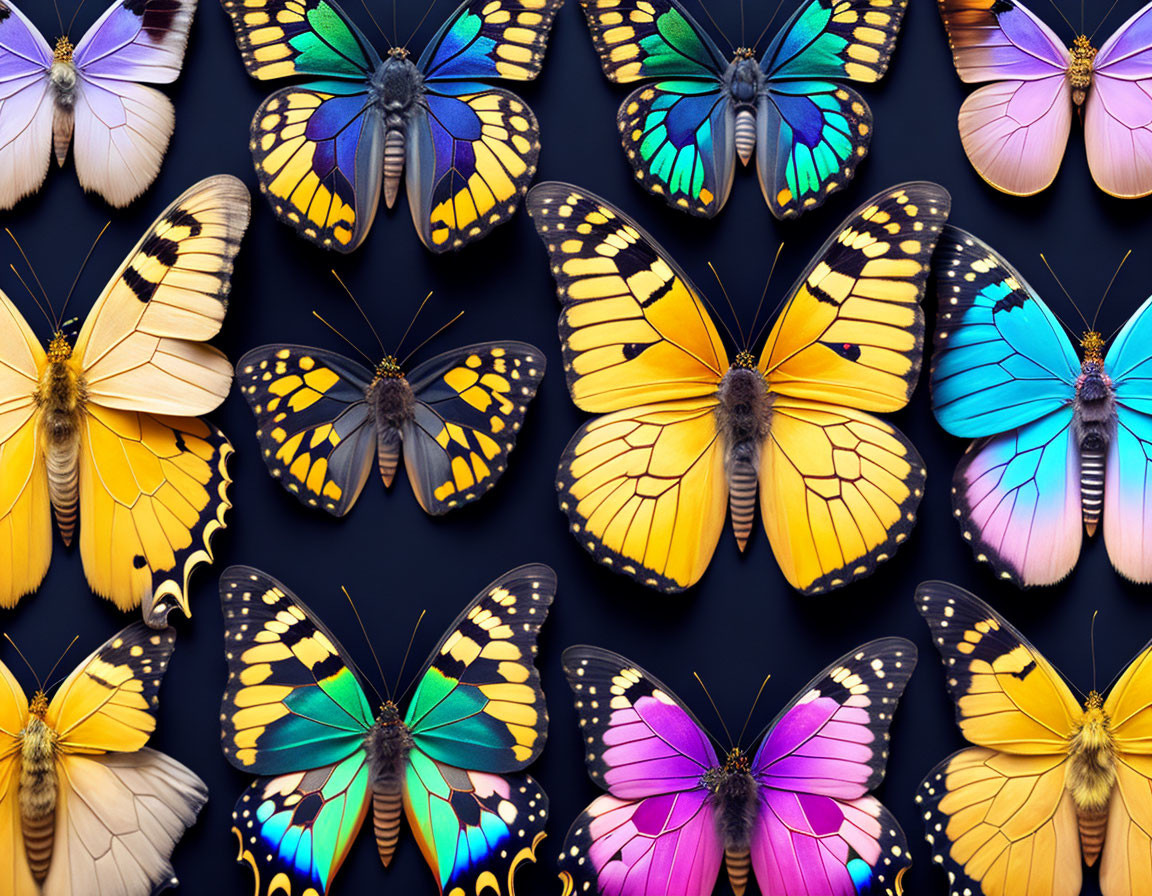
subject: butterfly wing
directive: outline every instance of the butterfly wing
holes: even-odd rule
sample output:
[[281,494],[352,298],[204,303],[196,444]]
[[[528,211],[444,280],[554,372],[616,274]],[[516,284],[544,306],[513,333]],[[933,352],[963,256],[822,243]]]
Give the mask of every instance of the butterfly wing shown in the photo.
[[546,359],[535,346],[513,342],[492,342],[467,346],[432,358],[415,368],[408,377],[416,400],[414,418],[402,428],[404,462],[414,494],[425,511],[436,516],[480,498],[493,486],[505,470],[529,404],[534,397],[545,372]]
[[622,656],[598,648],[581,646],[567,649],[563,656],[564,672],[573,691],[590,777],[609,793],[596,799],[574,822],[567,835],[559,863],[566,893],[626,893],[638,896],[706,896],[713,892],[724,853],[709,792],[702,784],[704,773],[720,765],[714,748],[699,722],[667,687]]
[[535,186],[527,201],[529,212],[548,251],[561,303],[560,335],[568,386],[574,402],[583,410],[598,413],[635,407],[643,403],[712,396],[729,364],[721,339],[696,289],[670,256],[627,216],[603,200],[568,184],[550,183]]
[[870,83],[878,81],[886,73],[907,5],[907,0],[854,0],[833,4],[823,0],[809,0],[802,4],[781,28],[765,53],[761,65],[766,75],[773,79],[847,79]]
[[21,199],[39,189],[50,166],[55,108],[48,73],[53,61],[52,50],[34,25],[14,6],[5,1],[0,12],[0,165],[7,174],[0,182],[0,208],[9,209]]
[[553,22],[564,0],[500,0],[495,5],[489,0],[465,0],[445,22],[423,52],[417,66],[428,79],[445,80],[506,79],[520,81],[531,81],[539,74]]
[[237,364],[239,388],[255,415],[261,454],[272,477],[306,506],[322,508],[333,516],[343,516],[354,505],[368,477],[376,447],[377,431],[365,396],[373,374],[358,363],[335,353],[309,347],[276,344],[259,347],[245,354]]
[[883,779],[888,753],[888,729],[895,709],[916,664],[916,647],[903,639],[892,638],[871,642],[836,661],[804,688],[770,725],[751,767],[760,787],[761,800],[752,842],[752,865],[763,893],[855,892],[902,893],[900,879],[911,863],[905,838],[893,816],[869,794]]

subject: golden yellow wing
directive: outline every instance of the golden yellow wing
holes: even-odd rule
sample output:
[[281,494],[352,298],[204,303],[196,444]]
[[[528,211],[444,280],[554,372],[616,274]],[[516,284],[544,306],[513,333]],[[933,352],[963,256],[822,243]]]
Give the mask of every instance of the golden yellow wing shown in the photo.
[[247,188],[236,177],[218,174],[193,186],[165,210],[130,254],[97,301],[78,336],[73,355],[84,374],[89,401],[113,408],[186,416],[204,414],[216,408],[229,393],[233,368],[219,351],[202,343],[218,334],[225,312],[234,260],[250,216],[250,199]]
[[809,594],[825,592],[870,574],[899,548],[912,529],[926,480],[925,466],[914,446],[893,426],[869,414],[818,402],[779,397],[773,403],[770,431],[761,449],[759,478],[762,521],[781,569],[791,586]]
[[876,196],[848,218],[799,278],[767,341],[759,363],[773,392],[803,399],[819,400],[873,412],[897,411],[906,404],[918,379],[922,358],[924,317],[920,302],[923,297],[933,251],[950,210],[950,196],[942,187],[931,183],[907,183]]
[[716,399],[707,397],[648,405],[604,415],[585,424],[572,439],[561,458],[557,479],[561,507],[577,540],[600,562],[647,585],[671,593],[695,585],[708,567],[724,526],[728,496],[723,444],[715,422]]
[[45,352],[22,316],[5,294],[0,292],[0,374],[0,607],[13,607],[22,596],[35,590],[43,579],[50,562],[52,544],[51,515],[45,466],[40,444],[35,395],[41,370],[46,362]]
[[725,349],[697,291],[669,255],[626,215],[598,197],[567,184],[544,183],[531,190],[526,205],[548,250],[561,304],[560,336],[569,391],[577,407],[598,414],[662,401],[712,396],[729,365]]
[[21,765],[19,753],[14,753],[0,759],[0,855],[3,859],[0,863],[0,892],[8,896],[41,896],[40,889],[33,877],[27,861],[22,827],[19,788]]
[[188,582],[194,567],[212,561],[211,539],[225,524],[225,514],[231,505],[227,494],[231,481],[226,467],[233,447],[218,429],[196,418],[172,418],[109,409],[90,404],[81,433],[80,457],[80,551],[86,575],[93,590],[125,611],[141,605],[145,622],[163,628],[170,611],[177,607],[190,616],[187,596]]
[[117,633],[82,662],[60,686],[49,705],[44,721],[58,734],[57,749],[62,754],[132,753],[143,748],[154,730],[159,687],[175,645],[175,631],[170,628],[158,632],[137,621]]

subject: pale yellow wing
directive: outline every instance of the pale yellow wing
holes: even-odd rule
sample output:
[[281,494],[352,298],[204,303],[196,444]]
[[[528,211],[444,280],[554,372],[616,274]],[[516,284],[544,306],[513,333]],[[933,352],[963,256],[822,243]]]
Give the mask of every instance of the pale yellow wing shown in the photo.
[[0,607],[11,607],[23,596],[38,587],[48,569],[52,545],[51,516],[46,473],[39,441],[35,396],[40,372],[46,361],[45,352],[20,313],[6,296],[0,291]]
[[230,507],[227,462],[234,449],[220,430],[198,419],[162,417],[90,406],[82,431],[80,469],[80,551],[89,585],[99,594],[112,600],[122,611],[140,606],[149,625],[164,627],[169,612],[177,607],[190,616],[186,592],[192,571],[201,564],[212,562],[211,538],[226,525],[224,516]]
[[102,881],[112,887],[108,893],[144,896],[178,884],[171,863],[171,853],[185,830],[193,824],[209,793],[203,782],[185,766],[162,753],[145,748],[133,753],[95,756],[69,755],[59,763],[59,790],[53,860],[43,888],[43,896],[69,896],[90,891],[85,882]]
[[202,343],[218,333],[225,313],[233,263],[250,216],[249,190],[235,177],[220,174],[195,184],[161,215],[129,255],[96,302],[78,337],[73,353],[85,376],[89,400],[107,407],[184,416],[196,416],[214,410],[229,393],[233,368],[219,351]]

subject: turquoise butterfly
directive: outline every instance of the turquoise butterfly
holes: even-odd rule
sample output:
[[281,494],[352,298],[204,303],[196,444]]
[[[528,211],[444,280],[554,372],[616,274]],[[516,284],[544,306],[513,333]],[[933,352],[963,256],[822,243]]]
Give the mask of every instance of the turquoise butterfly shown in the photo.
[[793,218],[814,208],[852,179],[857,166],[867,153],[872,131],[872,115],[861,95],[836,81],[876,82],[885,74],[908,0],[806,0],[775,37],[759,63],[754,48],[739,47],[729,61],[677,0],[581,0],[604,71],[610,80],[622,84],[659,78],[636,89],[621,105],[617,120],[626,153],[640,184],[673,206],[698,216],[713,217],[724,207],[732,186],[736,157],[747,165],[755,152],[760,185],[772,213],[779,219]]
[[347,653],[307,606],[269,575],[248,567],[230,567],[220,578],[229,674],[221,713],[223,753],[235,767],[259,776],[239,799],[232,817],[242,860],[255,871],[257,896],[320,896],[326,893],[371,807],[377,848],[385,867],[391,862],[404,813],[442,891],[457,896],[513,896],[515,869],[534,858],[546,822],[548,799],[537,783],[522,771],[537,758],[545,743],[548,716],[534,661],[537,637],[555,593],[556,575],[545,565],[526,565],[503,575],[471,601],[425,662],[406,714],[389,698],[374,712]]

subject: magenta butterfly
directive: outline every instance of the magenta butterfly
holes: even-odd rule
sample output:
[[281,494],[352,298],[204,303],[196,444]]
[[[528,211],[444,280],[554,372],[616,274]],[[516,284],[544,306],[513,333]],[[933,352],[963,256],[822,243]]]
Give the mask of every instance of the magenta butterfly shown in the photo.
[[74,47],[68,36],[60,35],[53,48],[10,0],[0,0],[0,172],[0,208],[9,209],[20,199],[37,191],[44,181],[53,155],[62,167],[73,142],[75,166],[81,185],[117,207],[127,206],[149,187],[158,173],[174,127],[174,111],[170,99],[144,83],[171,83],[181,71],[196,0],[116,0]]
[[1094,180],[1103,191],[1120,198],[1138,198],[1152,194],[1152,2],[1139,11],[1097,49],[1083,33],[1067,48],[1054,32],[1018,0],[938,0],[960,78],[967,83],[991,82],[972,93],[963,104],[958,118],[963,147],[977,172],[996,189],[1026,197],[1044,190],[1054,181],[1065,152],[1075,111],[1083,120],[1088,162]]
[[618,654],[582,645],[564,651],[564,669],[575,696],[591,779],[608,791],[592,802],[570,828],[559,862],[566,893],[606,896],[710,896],[724,862],[736,896],[743,894],[751,871],[764,894],[899,894],[910,859],[904,834],[890,812],[871,794],[884,776],[891,716],[916,665],[917,648],[905,639],[889,638],[870,642],[838,660],[811,682],[768,727],[755,754],[733,747],[720,759],[711,737],[681,701],[654,677]]

